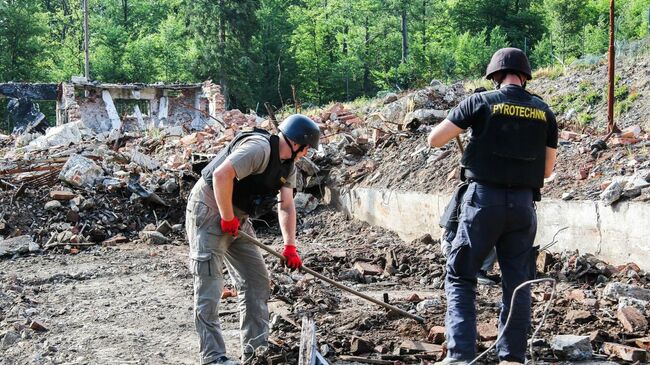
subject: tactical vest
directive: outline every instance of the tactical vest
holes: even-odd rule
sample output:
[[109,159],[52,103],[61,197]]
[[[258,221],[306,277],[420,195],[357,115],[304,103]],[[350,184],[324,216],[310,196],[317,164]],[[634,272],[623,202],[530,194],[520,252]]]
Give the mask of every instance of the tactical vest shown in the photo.
[[547,125],[550,121],[547,105],[540,99],[529,94],[524,98],[513,98],[505,95],[500,90],[478,93],[489,109],[484,115],[485,127],[479,136],[473,134],[461,160],[461,164],[465,171],[466,178],[507,187],[527,187],[539,189],[543,186],[545,165],[547,130]]
[[210,187],[213,183],[213,173],[243,140],[254,135],[265,137],[270,143],[270,156],[268,165],[262,173],[250,175],[241,180],[234,179],[232,202],[234,206],[252,216],[257,217],[267,212],[268,209],[277,203],[277,196],[282,186],[286,183],[287,179],[293,168],[293,161],[282,162],[279,153],[279,137],[271,134],[264,130],[255,128],[254,130],[242,132],[207,165],[200,173]]

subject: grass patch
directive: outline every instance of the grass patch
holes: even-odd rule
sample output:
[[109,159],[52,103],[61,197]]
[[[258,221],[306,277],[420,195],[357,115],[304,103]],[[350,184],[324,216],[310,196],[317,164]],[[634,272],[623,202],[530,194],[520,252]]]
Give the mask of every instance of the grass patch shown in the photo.
[[464,90],[469,93],[470,93],[479,88],[482,87],[488,90],[493,90],[494,88],[492,81],[484,78],[480,78],[478,79],[470,80],[465,82],[463,86],[464,86]]
[[592,114],[585,112],[581,112],[578,116],[577,118],[578,122],[581,126],[585,126],[589,124],[590,122],[594,120],[594,116]]
[[587,104],[593,106],[600,102],[602,99],[602,94],[595,90],[586,93],[584,99]]
[[558,78],[563,75],[565,70],[563,66],[559,65],[550,66],[538,69],[533,72],[533,79],[543,78],[547,78],[553,80]]

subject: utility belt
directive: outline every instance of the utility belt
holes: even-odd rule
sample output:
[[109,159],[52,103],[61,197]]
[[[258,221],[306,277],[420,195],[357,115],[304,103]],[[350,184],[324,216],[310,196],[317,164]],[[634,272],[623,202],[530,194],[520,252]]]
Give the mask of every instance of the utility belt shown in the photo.
[[507,189],[526,190],[530,189],[533,193],[533,201],[541,201],[541,189],[537,188],[526,187],[524,186],[512,184],[507,184],[488,182],[472,178],[467,178],[466,182],[470,183],[474,182],[482,185],[494,188],[503,189]]

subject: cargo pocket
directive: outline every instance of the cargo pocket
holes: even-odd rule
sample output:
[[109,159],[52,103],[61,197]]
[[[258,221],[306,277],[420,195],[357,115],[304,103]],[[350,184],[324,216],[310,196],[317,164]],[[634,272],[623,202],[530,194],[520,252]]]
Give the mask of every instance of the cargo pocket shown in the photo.
[[190,270],[192,275],[202,277],[220,277],[222,274],[221,266],[215,256],[210,252],[192,252],[190,255]]
[[204,203],[200,201],[189,201],[187,208],[187,215],[192,217],[193,222],[195,227],[198,228],[206,224],[210,214],[210,208]]

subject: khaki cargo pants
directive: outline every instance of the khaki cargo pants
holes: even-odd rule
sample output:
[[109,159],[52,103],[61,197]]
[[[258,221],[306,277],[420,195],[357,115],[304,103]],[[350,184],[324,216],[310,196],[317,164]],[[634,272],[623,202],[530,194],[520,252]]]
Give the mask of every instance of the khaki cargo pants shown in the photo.
[[[206,194],[213,194],[212,189],[201,178],[194,187],[189,197],[186,212],[186,229],[190,250],[190,269],[194,278],[194,320],[199,339],[201,364],[206,364],[227,353],[219,319],[219,304],[224,284],[223,268],[225,264],[236,285],[240,312],[241,350],[244,355],[253,353],[257,347],[267,346],[269,317],[267,302],[270,295],[270,281],[263,257],[256,246],[241,239],[236,239],[221,232],[219,211],[204,204]],[[253,236],[254,232],[251,222],[247,219],[242,222],[241,230]]]

